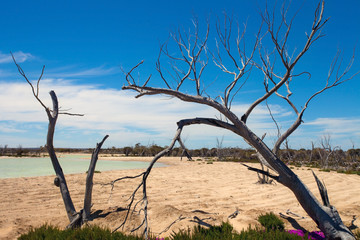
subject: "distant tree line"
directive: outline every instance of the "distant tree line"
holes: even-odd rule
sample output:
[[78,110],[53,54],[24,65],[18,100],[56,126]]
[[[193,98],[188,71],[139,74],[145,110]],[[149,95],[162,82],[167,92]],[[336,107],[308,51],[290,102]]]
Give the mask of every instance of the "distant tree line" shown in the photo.
[[[294,149],[288,148],[280,150],[279,157],[287,164],[298,166],[309,166],[332,170],[346,170],[360,171],[360,148],[352,148],[345,151],[338,147],[332,148],[330,145],[320,144],[320,147],[315,147],[313,143],[312,149]],[[236,147],[220,147],[212,148],[201,148],[188,150],[189,154],[194,158],[210,158],[219,161],[246,162],[257,162],[256,152],[252,149],[244,149]],[[146,146],[139,143],[132,146],[103,148],[102,153],[114,156],[154,156],[165,148],[155,144]],[[24,148],[20,145],[15,148],[10,148],[6,145],[0,145],[0,156],[21,157],[39,157],[47,154],[46,150],[42,145],[38,148]],[[92,153],[92,148],[57,148],[56,151],[60,153]],[[168,156],[176,156],[180,157],[184,154],[182,148],[178,147],[173,149]]]
[[[15,148],[11,147],[8,147],[8,145],[3,145],[5,146],[0,145],[0,156],[17,157],[41,157],[47,155],[47,153],[46,148],[42,146],[35,148],[25,148],[20,145],[19,146]],[[71,148],[60,148],[56,149],[59,153],[92,153],[93,149]]]

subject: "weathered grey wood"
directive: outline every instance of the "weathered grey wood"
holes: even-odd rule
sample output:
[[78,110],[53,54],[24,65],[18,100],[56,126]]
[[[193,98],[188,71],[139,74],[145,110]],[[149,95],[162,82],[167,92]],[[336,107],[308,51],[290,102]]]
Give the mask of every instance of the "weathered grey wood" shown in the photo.
[[[20,65],[18,65],[13,55],[12,56],[13,60],[18,69],[19,73],[24,77],[32,89],[33,95],[45,110],[47,114],[49,122],[47,136],[46,147],[54,169],[56,176],[54,179],[54,185],[59,188],[70,223],[66,228],[71,228],[81,226],[88,218],[90,214],[92,191],[93,181],[93,177],[99,152],[103,143],[108,138],[108,134],[104,138],[97,146],[94,150],[92,156],[86,181],[86,189],[84,199],[84,208],[77,212],[72,201],[65,177],[60,164],[57,158],[53,144],[53,140],[55,131],[55,128],[59,113],[59,109],[57,96],[53,90],[49,93],[51,97],[53,106],[52,111],[50,108],[46,107],[39,97],[39,84],[44,72],[45,65],[43,68],[40,76],[37,81],[36,90],[25,74]],[[75,114],[64,112],[61,113],[74,116],[84,116],[81,114]]]
[[239,121],[238,124],[240,128],[238,131],[232,126],[218,120],[214,119],[194,118],[196,119],[186,119],[178,122],[178,126],[181,128],[188,125],[197,124],[205,124],[225,128],[232,131],[236,131],[238,135],[239,135],[246,139],[264,158],[279,175],[277,178],[272,177],[277,181],[290,189],[294,194],[303,208],[313,220],[317,223],[319,227],[326,235],[328,239],[355,239],[351,232],[343,223],[335,207],[333,206],[323,206],[315,197],[306,186],[290,168],[289,168],[279,159],[274,154],[259,137],[254,134],[243,122]]
[[314,177],[317,183],[321,198],[322,198],[323,204],[323,205],[328,207],[332,206],[330,204],[329,198],[327,192],[327,188],[326,190],[325,184],[321,183],[321,182],[313,171],[312,172]]
[[53,140],[55,129],[56,123],[58,116],[58,102],[57,97],[54,91],[50,91],[50,95],[52,100],[53,106],[52,112],[49,108],[45,109],[48,116],[49,121],[48,128],[46,148],[48,152],[57,178],[59,182],[60,191],[65,207],[69,221],[72,222],[75,217],[76,217],[77,213],[73,204],[67,185],[65,177],[59,162],[56,155],[53,144]]
[[110,135],[106,135],[100,143],[98,143],[92,154],[92,155],[86,179],[86,186],[84,200],[84,206],[82,216],[82,221],[85,222],[87,221],[90,215],[92,196],[93,182],[93,178],[98,157],[99,152],[102,146],[105,141],[109,136]]
[[160,94],[165,94],[177,97],[183,101],[196,102],[214,107],[233,123],[232,124],[215,119],[203,118],[186,119],[178,122],[178,127],[183,126],[197,124],[206,124],[227,129],[241,136],[252,146],[257,150],[266,161],[267,164],[279,174],[277,181],[290,189],[294,194],[304,209],[313,220],[318,224],[320,229],[325,232],[329,239],[336,239],[337,237],[341,237],[341,239],[354,239],[353,235],[342,222],[340,217],[334,206],[330,207],[322,206],[313,195],[292,170],[287,167],[266,145],[257,135],[250,130],[244,122],[238,119],[235,115],[222,105],[218,104],[212,99],[184,94],[174,90],[168,89],[163,89],[131,85],[129,86],[124,86],[123,89],[130,89],[140,92],[138,96]]
[[78,214],[77,213],[73,204],[67,185],[66,180],[59,162],[56,155],[53,144],[53,140],[55,129],[56,123],[59,113],[58,100],[56,95],[54,91],[50,91],[49,94],[50,94],[53,106],[52,111],[50,108],[46,107],[39,97],[39,84],[41,79],[43,75],[45,66],[43,68],[40,76],[37,81],[36,90],[32,83],[28,79],[21,66],[17,64],[16,60],[12,54],[13,60],[18,69],[19,72],[29,84],[32,90],[33,95],[45,110],[47,114],[49,122],[48,127],[47,138],[46,143],[46,147],[54,169],[56,176],[54,180],[54,185],[59,187],[62,198],[64,203],[68,218],[70,222],[74,222]]
[[[183,147],[184,151],[186,151],[185,147],[181,140],[180,136],[182,131],[182,127],[179,127],[177,130],[175,135],[168,147],[164,149],[160,152],[154,156],[147,169],[143,172],[135,176],[127,176],[116,179],[111,182],[112,190],[114,187],[115,183],[125,179],[130,179],[141,178],[141,182],[134,190],[130,197],[130,202],[127,207],[127,211],[124,219],[122,223],[112,231],[114,232],[123,227],[126,223],[131,212],[135,212],[138,205],[144,206],[137,212],[142,212],[144,215],[143,221],[136,227],[131,231],[133,232],[139,229],[144,226],[143,234],[146,240],[148,237],[149,232],[148,225],[148,214],[147,209],[148,211],[147,184],[147,179],[156,162],[162,157],[170,153],[177,142]],[[142,196],[138,202],[134,203],[136,194],[142,187]],[[191,160],[191,156],[187,153],[188,160]]]
[[[287,7],[282,8],[280,23],[276,27],[275,20],[276,13],[266,10],[261,16],[267,29],[264,35],[270,36],[273,46],[269,51],[280,60],[283,68],[279,73],[274,72],[275,61],[270,60],[271,55],[266,51],[262,52],[261,37],[261,26],[249,56],[245,56],[245,49],[240,45],[243,35],[238,35],[235,46],[239,53],[235,57],[229,47],[231,25],[222,30],[217,24],[216,28],[218,35],[217,49],[212,54],[214,63],[221,71],[234,77],[224,89],[224,95],[212,98],[205,92],[207,86],[201,87],[205,81],[208,85],[212,80],[201,79],[201,73],[206,64],[200,59],[201,49],[206,49],[206,43],[208,39],[208,32],[203,41],[196,33],[192,39],[185,34],[173,38],[180,49],[180,57],[175,57],[171,55],[166,46],[161,46],[161,52],[173,62],[186,63],[184,69],[178,70],[176,63],[170,64],[174,71],[176,87],[171,88],[172,84],[166,78],[160,67],[160,54],[156,65],[156,69],[165,83],[167,88],[149,86],[149,77],[144,85],[137,84],[132,76],[132,72],[143,64],[143,60],[126,74],[126,85],[121,89],[139,92],[136,98],[148,95],[165,95],[177,98],[183,101],[206,105],[217,110],[223,120],[208,118],[201,118],[183,119],[177,123],[179,130],[188,125],[199,124],[204,124],[227,129],[242,137],[249,145],[256,149],[259,156],[259,161],[276,172],[277,176],[271,175],[264,171],[262,173],[273,178],[291,190],[303,208],[325,234],[328,239],[354,239],[353,234],[343,223],[336,209],[329,203],[327,194],[323,185],[319,185],[319,189],[324,200],[324,206],[319,202],[295,173],[282,162],[277,156],[280,145],[301,125],[304,112],[307,108],[311,100],[328,89],[335,87],[355,77],[359,72],[348,76],[354,57],[351,58],[350,63],[346,66],[344,71],[340,72],[340,65],[336,63],[340,55],[336,55],[331,65],[326,83],[324,87],[310,96],[305,102],[301,110],[298,110],[290,99],[291,93],[289,81],[298,76],[306,73],[294,74],[294,68],[300,60],[308,51],[314,42],[323,36],[321,32],[328,19],[323,18],[325,1],[320,1],[315,10],[313,22],[310,30],[306,37],[304,44],[294,56],[290,56],[287,42],[294,18],[287,22]],[[292,125],[282,134],[279,133],[279,137],[272,150],[253,132],[248,128],[247,123],[250,115],[259,104],[263,103],[273,95],[277,96],[285,100],[296,114],[296,118]],[[250,71],[253,66],[260,70],[264,76],[265,94],[253,102],[240,118],[231,111],[231,103],[239,89],[235,87],[246,72]],[[181,92],[181,87],[186,81],[196,83],[192,94]],[[233,65],[227,68],[220,55],[222,50]],[[287,95],[283,96],[277,91],[286,86]],[[254,60],[253,55],[258,48],[260,61]],[[195,32],[198,33],[197,22],[195,23]],[[225,22],[232,22],[227,19],[225,15]],[[218,46],[223,46],[220,52]],[[333,71],[337,73],[332,76]]]

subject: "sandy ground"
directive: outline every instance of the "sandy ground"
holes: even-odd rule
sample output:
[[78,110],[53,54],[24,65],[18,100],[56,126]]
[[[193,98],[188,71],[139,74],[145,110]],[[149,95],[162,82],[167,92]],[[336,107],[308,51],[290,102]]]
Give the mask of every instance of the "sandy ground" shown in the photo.
[[[207,225],[219,224],[223,221],[229,221],[237,231],[258,224],[256,220],[258,215],[271,211],[278,215],[281,213],[294,219],[290,222],[285,220],[286,228],[290,229],[302,227],[309,231],[317,229],[315,224],[303,210],[295,198],[291,191],[279,184],[263,185],[256,184],[257,176],[238,163],[231,163],[215,162],[209,165],[204,161],[197,161],[191,162],[177,158],[164,158],[159,162],[168,163],[168,167],[153,169],[148,182],[149,216],[149,222],[152,233],[167,236],[173,232],[198,224]],[[58,188],[53,185],[54,175],[44,177],[35,177],[4,179],[0,179],[0,239],[16,239],[21,233],[25,233],[30,227],[37,227],[45,223],[58,226],[62,228],[68,224],[68,220]],[[94,177],[93,202],[93,220],[89,223],[106,226],[113,230],[120,225],[124,218],[129,196],[139,183],[140,179],[127,180],[117,183],[110,198],[111,186],[105,184],[117,178],[129,175],[137,175],[144,170],[122,170],[97,173]],[[336,206],[345,224],[349,226],[354,215],[360,216],[360,176],[314,171],[324,181],[328,189],[331,204]],[[73,174],[66,176],[72,199],[77,210],[82,208],[86,174]],[[319,199],[319,195],[316,184],[310,170],[306,167],[293,169]],[[123,230],[128,231],[140,222],[141,216],[134,214]],[[150,161],[151,158],[126,158],[130,160]],[[233,219],[227,218],[238,209],[240,213]],[[360,226],[360,220],[356,220],[354,224]],[[294,213],[305,218],[293,215],[287,211]]]

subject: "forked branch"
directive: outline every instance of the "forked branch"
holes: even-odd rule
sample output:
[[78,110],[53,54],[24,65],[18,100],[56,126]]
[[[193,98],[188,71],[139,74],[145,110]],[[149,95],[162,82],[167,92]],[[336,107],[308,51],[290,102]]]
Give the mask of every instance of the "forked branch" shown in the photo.
[[[354,239],[353,235],[343,223],[335,207],[329,205],[327,200],[322,205],[294,172],[276,155],[276,145],[273,151],[247,126],[247,119],[255,108],[266,101],[274,94],[286,100],[297,116],[292,126],[279,137],[278,145],[300,126],[305,109],[313,98],[327,89],[334,87],[354,77],[357,73],[352,76],[347,76],[352,64],[353,57],[343,72],[339,71],[341,64],[333,64],[329,75],[336,74],[334,82],[327,81],[326,87],[311,96],[306,102],[302,110],[298,109],[290,99],[292,92],[290,88],[290,83],[307,72],[303,71],[299,74],[294,73],[295,66],[309,50],[313,43],[323,36],[321,32],[328,19],[324,19],[324,1],[320,1],[315,11],[310,33],[306,35],[306,39],[299,52],[289,53],[289,40],[292,29],[294,17],[288,19],[288,6],[283,5],[280,24],[275,25],[275,8],[273,12],[267,10],[261,15],[267,29],[265,34],[258,34],[256,44],[259,54],[258,58],[252,57],[253,51],[246,57],[244,51],[240,50],[239,54],[240,58],[236,58],[230,47],[231,30],[227,28],[221,29],[217,28],[219,38],[217,53],[215,51],[215,65],[225,73],[235,78],[228,84],[222,82],[218,86],[223,87],[224,96],[221,103],[217,101],[218,97],[212,98],[208,96],[204,97],[199,94],[199,88],[196,84],[194,94],[182,91],[178,84],[176,88],[166,88],[143,86],[128,81],[128,85],[123,87],[124,90],[132,90],[138,92],[137,98],[147,95],[164,95],[177,98],[183,101],[206,105],[218,111],[225,121],[208,118],[199,118],[185,119],[178,122],[179,129],[192,124],[204,124],[223,128],[231,131],[242,138],[258,152],[259,158],[265,165],[270,167],[276,172],[277,177],[259,169],[251,169],[271,177],[291,190],[308,215],[316,222],[329,239]],[[240,119],[230,109],[232,98],[241,86],[239,76],[243,77],[245,72],[252,69],[254,65],[264,76],[265,93],[251,104]],[[193,73],[192,60],[189,56],[190,49],[188,39],[181,36],[175,39],[179,52],[179,57],[173,58],[165,46],[164,53],[170,60],[182,62],[186,67],[182,69],[177,65],[171,66],[178,72],[173,76],[178,78],[178,82],[181,87],[185,83],[196,80],[189,72]],[[264,49],[262,39],[269,35],[271,44],[270,49]],[[286,87],[287,96],[280,95],[280,88]],[[161,77],[167,82],[163,69],[158,67]],[[225,60],[220,53],[221,51],[229,58]],[[281,63],[276,63],[276,59],[280,59]],[[231,67],[225,64],[230,62]],[[237,49],[240,46],[238,40]],[[224,19],[229,23],[228,19]],[[222,48],[220,52],[219,46]]]
[[[175,135],[169,146],[154,156],[147,169],[143,172],[135,176],[128,176],[122,177],[114,180],[109,184],[112,186],[111,191],[112,192],[116,182],[118,182],[127,179],[132,179],[141,178],[141,182],[135,189],[129,198],[129,203],[127,207],[127,211],[124,219],[122,223],[112,231],[114,232],[123,227],[132,213],[137,212],[141,213],[142,211],[144,215],[143,221],[136,227],[132,231],[132,232],[136,231],[142,227],[144,227],[143,233],[146,239],[148,239],[149,230],[148,223],[148,211],[147,213],[148,208],[147,185],[147,181],[148,177],[156,162],[162,157],[170,153],[177,142],[179,142],[182,147],[184,147],[180,137],[182,131],[182,127],[179,127],[177,130]],[[136,203],[136,193],[142,188],[142,195],[140,199]],[[139,204],[143,207],[137,211],[136,208]],[[189,157],[191,155],[186,155]]]
[[[324,5],[324,1],[318,3],[317,9],[316,9],[311,32],[307,37],[307,40],[302,50],[297,55],[294,60],[291,56],[288,55],[288,49],[287,42],[291,29],[293,18],[291,20],[289,24],[287,24],[286,19],[287,10],[282,10],[282,21],[276,29],[274,23],[275,22],[274,13],[270,13],[267,8],[262,16],[263,20],[268,28],[268,33],[270,34],[272,41],[286,71],[277,83],[274,82],[274,86],[270,89],[266,89],[266,93],[251,104],[247,111],[243,115],[240,119],[244,122],[246,122],[249,116],[255,107],[266,100],[273,94],[277,92],[292,76],[292,72],[295,66],[298,62],[309,49],[312,44],[317,40],[322,37],[321,31],[328,19],[323,20]],[[257,67],[262,71],[266,78],[273,80],[274,70],[272,64],[266,64],[270,61],[262,61],[262,65],[256,64]],[[284,25],[286,29],[282,39],[279,38],[279,34]],[[263,56],[259,50],[260,58],[263,59],[269,59],[269,56]]]
[[[354,53],[343,71],[341,71],[342,59],[339,60],[341,53],[338,51],[331,64],[329,68],[328,75],[324,87],[313,94],[309,97],[300,111],[298,111],[294,104],[290,99],[291,94],[285,97],[279,94],[276,94],[280,97],[286,100],[286,101],[291,107],[297,115],[297,117],[293,124],[279,137],[274,146],[272,150],[276,153],[279,150],[282,143],[301,125],[303,121],[303,117],[304,113],[308,107],[309,103],[317,96],[332,88],[336,87],[352,79],[360,73],[360,71],[354,73],[349,75],[350,70],[353,64],[355,56],[354,57]],[[290,89],[289,84],[286,84],[289,93],[291,93]]]
[[[39,84],[44,72],[44,66],[37,81],[36,88],[33,85],[29,80],[21,67],[16,61],[12,53],[11,54],[14,62],[19,72],[31,87],[33,95],[47,113],[49,123],[48,127],[46,147],[56,175],[54,181],[54,185],[59,188],[70,224],[66,228],[71,228],[80,226],[87,220],[90,215],[91,202],[93,181],[93,177],[97,160],[98,160],[98,155],[102,145],[109,135],[106,135],[102,141],[97,146],[92,155],[86,182],[86,187],[84,201],[84,208],[78,212],[75,209],[67,184],[64,173],[56,155],[53,143],[56,123],[59,115],[59,106],[57,97],[54,91],[50,91],[51,100],[53,105],[52,109],[46,107],[39,97]],[[62,113],[74,116],[82,116],[82,114],[75,114],[64,112]]]
[[30,82],[25,73],[19,64],[17,63],[15,58],[12,52],[10,52],[13,60],[20,74],[27,82],[30,86],[32,90],[32,92],[34,96],[41,105],[46,109],[48,108],[44,105],[44,104],[39,97],[39,87],[40,81],[44,73],[45,65],[43,67],[40,75],[37,81],[36,86],[36,91],[32,83]]
[[[236,56],[233,52],[231,48],[232,44],[232,24],[233,20],[226,14],[224,14],[224,23],[222,28],[219,18],[216,24],[216,30],[218,38],[218,41],[216,41],[216,53],[209,51],[212,55],[214,64],[222,71],[225,73],[233,76],[233,80],[228,83],[224,91],[224,95],[220,97],[225,107],[231,109],[231,104],[234,98],[246,82],[249,76],[244,79],[241,84],[239,82],[245,75],[251,72],[253,65],[252,61],[256,50],[261,39],[261,34],[262,28],[260,27],[258,32],[256,36],[256,40],[251,48],[250,54],[246,53],[247,45],[246,47],[245,40],[246,25],[245,23],[242,31],[241,31],[238,23],[238,31],[236,39]],[[230,67],[227,67],[225,58],[222,56],[222,52],[225,52],[225,57],[229,58],[236,70],[230,70]]]
[[92,197],[93,181],[93,177],[95,172],[96,164],[98,159],[98,155],[104,142],[109,136],[110,135],[106,135],[100,143],[97,143],[96,147],[93,152],[92,154],[86,179],[86,184],[84,200],[84,208],[82,219],[83,222],[86,222],[90,216],[91,208]]

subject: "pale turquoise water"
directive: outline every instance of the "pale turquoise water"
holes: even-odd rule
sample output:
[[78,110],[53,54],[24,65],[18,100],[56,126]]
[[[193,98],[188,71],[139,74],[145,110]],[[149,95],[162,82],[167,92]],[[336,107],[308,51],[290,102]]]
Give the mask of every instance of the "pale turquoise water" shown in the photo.
[[[0,160],[0,178],[7,178],[26,177],[39,176],[54,175],[55,173],[52,166],[50,158],[5,158]],[[90,161],[90,156],[86,155],[64,155],[58,158],[63,170],[64,174],[77,173],[85,173],[88,169]],[[148,162],[128,161],[118,161],[98,160],[96,167],[96,170],[101,171],[113,170],[126,169],[135,169],[144,168],[148,167],[149,163]],[[166,165],[160,163],[155,166],[159,167]]]

